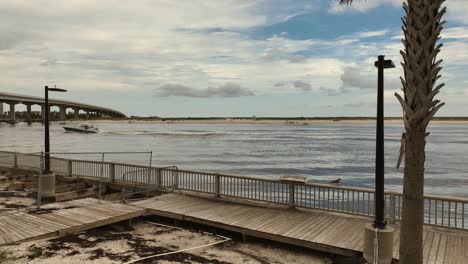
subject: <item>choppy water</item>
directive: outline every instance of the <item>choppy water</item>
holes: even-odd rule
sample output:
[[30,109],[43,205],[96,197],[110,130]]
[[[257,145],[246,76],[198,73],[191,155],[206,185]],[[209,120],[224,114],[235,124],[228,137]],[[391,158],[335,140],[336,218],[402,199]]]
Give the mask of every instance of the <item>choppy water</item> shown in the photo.
[[[305,175],[315,182],[323,183],[342,177],[344,185],[367,187],[372,187],[374,180],[375,138],[375,126],[371,124],[352,124],[330,123],[302,125],[280,124],[140,124],[121,122],[96,122],[102,132],[94,134],[65,133],[60,124],[54,123],[51,127],[51,150],[63,152],[77,151],[153,151],[153,165],[176,165],[180,168],[231,173],[244,175],[268,177],[278,177],[284,175]],[[468,175],[468,124],[432,124],[429,130],[431,134],[428,138],[426,158],[426,193],[467,197]],[[23,123],[13,126],[0,124],[0,150],[7,150],[25,152],[35,152],[43,149],[43,125],[35,124],[29,127]],[[403,128],[399,125],[386,125],[385,147],[386,151],[386,188],[401,190],[402,170],[395,169]],[[134,154],[122,159],[129,161],[147,162],[148,158],[147,154]]]

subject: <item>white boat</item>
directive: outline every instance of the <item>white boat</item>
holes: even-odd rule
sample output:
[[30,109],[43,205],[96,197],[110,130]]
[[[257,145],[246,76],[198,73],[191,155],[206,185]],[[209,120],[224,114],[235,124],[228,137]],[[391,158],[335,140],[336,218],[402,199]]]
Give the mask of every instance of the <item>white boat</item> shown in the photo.
[[92,125],[90,124],[80,124],[80,126],[78,127],[63,127],[67,132],[71,132],[86,133],[97,133],[99,130]]

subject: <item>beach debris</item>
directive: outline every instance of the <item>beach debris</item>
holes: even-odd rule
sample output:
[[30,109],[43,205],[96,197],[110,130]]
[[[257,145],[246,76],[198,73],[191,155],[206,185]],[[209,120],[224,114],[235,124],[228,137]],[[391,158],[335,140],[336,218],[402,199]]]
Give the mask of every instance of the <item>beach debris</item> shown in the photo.
[[341,183],[342,179],[340,178],[337,179],[329,182],[331,184],[335,184],[339,185]]
[[307,177],[303,176],[281,176],[280,179],[280,181],[283,181],[295,183],[305,183],[307,181]]

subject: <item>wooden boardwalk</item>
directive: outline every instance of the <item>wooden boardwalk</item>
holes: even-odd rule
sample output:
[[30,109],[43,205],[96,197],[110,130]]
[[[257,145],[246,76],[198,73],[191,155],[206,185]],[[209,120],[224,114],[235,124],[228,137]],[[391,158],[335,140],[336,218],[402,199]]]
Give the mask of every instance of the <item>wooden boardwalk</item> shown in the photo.
[[[0,216],[0,245],[3,245],[71,234],[125,220],[147,214],[161,216],[198,223],[214,227],[241,233],[248,236],[263,238],[331,253],[350,256],[360,255],[363,249],[363,225],[371,220],[367,218],[316,210],[287,209],[276,206],[264,206],[237,203],[221,200],[189,196],[181,194],[168,194],[132,203],[127,205],[104,201],[100,203],[95,199],[89,198],[46,205],[42,213],[17,212],[6,215]],[[463,264],[468,262],[468,231],[426,226],[424,236],[424,263],[433,264],[438,263]],[[399,230],[397,225],[394,241],[394,258],[398,260]]]
[[[363,225],[371,220],[366,218],[315,210],[308,210],[273,208],[235,203],[225,201],[174,194],[168,194],[161,196],[132,203],[134,205],[148,209],[149,214],[189,221],[227,230],[239,232],[248,236],[263,238],[341,255],[353,256],[361,254],[363,247]],[[436,228],[426,226],[424,236],[424,263],[442,263],[461,264],[467,263],[468,257],[468,231]],[[394,241],[394,258],[398,260],[399,236],[399,228],[395,226],[396,231]]]
[[0,245],[10,244],[52,237],[61,236],[86,230],[133,218],[145,214],[146,210],[138,207],[102,201],[100,204],[97,199],[89,198],[71,201],[51,204],[42,207],[41,213],[35,213],[17,212],[6,215],[0,216]]

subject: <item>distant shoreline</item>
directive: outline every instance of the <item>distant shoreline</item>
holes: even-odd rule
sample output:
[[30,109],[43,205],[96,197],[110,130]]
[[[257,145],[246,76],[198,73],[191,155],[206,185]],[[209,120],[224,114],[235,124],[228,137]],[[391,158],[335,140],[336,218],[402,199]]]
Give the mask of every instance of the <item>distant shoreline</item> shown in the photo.
[[[94,120],[89,122],[117,122],[140,123],[169,124],[250,124],[284,124],[299,125],[332,123],[351,124],[375,124],[375,118],[361,117],[354,118],[352,117],[319,118],[313,117],[312,118],[302,117],[280,118],[276,117],[272,118],[264,117],[257,118],[227,117],[226,118],[220,117],[202,118],[204,117],[184,118],[150,118],[132,117],[132,118],[113,120]],[[468,117],[439,117],[431,121],[431,123],[444,124],[468,124]],[[403,122],[401,118],[390,117],[385,119],[385,123],[390,124],[400,124]]]

